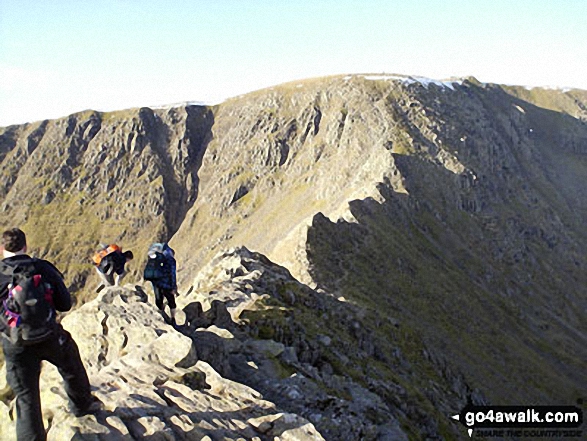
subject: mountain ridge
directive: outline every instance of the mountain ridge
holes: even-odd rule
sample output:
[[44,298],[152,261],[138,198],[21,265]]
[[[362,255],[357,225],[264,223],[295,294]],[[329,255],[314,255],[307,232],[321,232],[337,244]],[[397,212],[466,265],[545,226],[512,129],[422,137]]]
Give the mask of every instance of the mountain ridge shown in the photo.
[[[0,157],[4,173],[2,225],[22,224],[40,256],[56,260],[81,304],[92,298],[91,265],[86,260],[96,243],[113,240],[138,253],[154,240],[168,240],[177,252],[180,286],[184,292],[193,286],[193,278],[226,249],[244,246],[287,268],[295,279],[321,294],[354,305],[362,311],[356,338],[367,348],[359,362],[337,364],[334,370],[359,382],[377,378],[390,385],[398,381],[395,372],[383,360],[400,370],[409,365],[404,386],[432,420],[420,427],[413,415],[402,422],[404,429],[417,439],[447,429],[433,408],[461,406],[468,399],[495,404],[574,404],[587,380],[580,366],[584,361],[587,336],[585,283],[587,199],[584,184],[587,172],[587,92],[481,84],[472,77],[446,83],[370,75],[340,76],[284,84],[238,97],[212,107],[194,106],[166,109],[133,109],[113,113],[85,112],[57,120],[0,129]],[[131,278],[140,279],[140,263],[131,263]],[[383,401],[392,408],[401,405],[390,393]],[[54,226],[60,217],[70,221]]]

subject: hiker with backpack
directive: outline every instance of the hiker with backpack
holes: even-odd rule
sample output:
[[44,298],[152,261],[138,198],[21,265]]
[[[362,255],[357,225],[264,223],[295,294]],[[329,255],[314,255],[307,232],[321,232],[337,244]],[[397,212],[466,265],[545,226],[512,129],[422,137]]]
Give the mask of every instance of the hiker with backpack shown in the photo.
[[115,244],[104,246],[103,244],[100,249],[93,255],[93,261],[97,272],[103,283],[98,289],[99,292],[104,286],[118,286],[126,274],[125,264],[134,258],[132,251],[127,251],[123,252],[121,248]]
[[177,294],[176,271],[176,262],[173,249],[171,249],[167,243],[153,243],[148,250],[148,257],[143,276],[144,279],[152,283],[155,296],[155,302],[157,307],[163,312],[165,307],[164,300],[166,300],[170,310],[170,317],[172,326],[176,326],[175,317],[176,306],[175,297]]
[[56,320],[56,311],[68,311],[72,305],[71,296],[64,283],[62,274],[48,261],[30,257],[27,253],[26,235],[21,229],[14,228],[4,232],[1,239],[1,250],[3,259],[0,263],[0,331],[6,366],[6,378],[16,397],[16,429],[18,441],[45,441],[46,437],[40,402],[39,379],[41,371],[41,363],[44,359],[56,366],[64,381],[65,390],[71,402],[71,411],[78,417],[98,409],[99,403],[90,392],[90,384],[76,344],[72,337]]

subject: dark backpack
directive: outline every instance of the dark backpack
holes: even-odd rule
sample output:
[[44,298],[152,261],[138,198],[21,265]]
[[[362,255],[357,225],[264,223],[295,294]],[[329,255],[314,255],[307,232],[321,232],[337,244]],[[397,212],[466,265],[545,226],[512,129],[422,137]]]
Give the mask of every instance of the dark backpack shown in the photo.
[[144,270],[143,278],[148,281],[156,282],[168,276],[167,263],[167,259],[162,252],[157,251],[148,254],[148,258],[147,263]]
[[103,274],[110,275],[114,273],[121,273],[124,267],[126,260],[121,251],[115,251],[107,255],[102,258],[98,267]]
[[53,303],[53,288],[37,269],[36,263],[33,259],[30,263],[21,263],[13,267],[5,264],[0,267],[0,271],[5,275],[12,277],[12,282],[8,286],[8,295],[0,306],[0,320],[4,329],[4,333],[13,344],[18,345],[34,344],[46,340],[54,332],[56,324],[56,315]]

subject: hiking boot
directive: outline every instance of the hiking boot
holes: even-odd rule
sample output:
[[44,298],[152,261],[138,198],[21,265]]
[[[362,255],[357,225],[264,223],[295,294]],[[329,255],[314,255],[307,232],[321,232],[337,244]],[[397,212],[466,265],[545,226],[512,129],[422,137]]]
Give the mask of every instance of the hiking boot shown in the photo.
[[71,410],[74,415],[78,418],[89,414],[93,414],[99,411],[104,410],[104,405],[99,399],[94,396],[92,396],[90,403],[85,409],[79,409],[74,406],[72,406]]

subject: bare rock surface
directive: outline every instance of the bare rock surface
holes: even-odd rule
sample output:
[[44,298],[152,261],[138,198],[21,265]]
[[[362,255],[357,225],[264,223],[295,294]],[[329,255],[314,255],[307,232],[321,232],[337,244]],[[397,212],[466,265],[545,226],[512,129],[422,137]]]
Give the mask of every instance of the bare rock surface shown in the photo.
[[[80,347],[80,352],[87,369],[95,396],[103,403],[104,409],[93,415],[76,418],[68,412],[68,405],[57,370],[49,364],[44,365],[41,381],[41,397],[45,422],[49,440],[132,440],[139,439],[160,440],[231,439],[299,439],[316,440],[323,439],[311,422],[297,415],[283,411],[252,388],[223,377],[208,363],[197,358],[197,336],[187,336],[170,326],[154,306],[147,302],[147,296],[140,287],[129,285],[123,288],[107,288],[95,299],[63,319],[63,326],[71,332]],[[13,403],[0,403],[0,432],[4,441],[14,440],[14,414]],[[3,371],[0,388],[5,388]],[[228,337],[221,333],[220,339]]]

